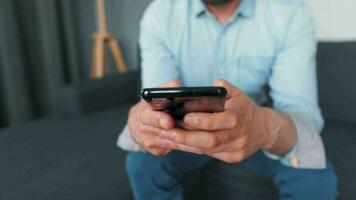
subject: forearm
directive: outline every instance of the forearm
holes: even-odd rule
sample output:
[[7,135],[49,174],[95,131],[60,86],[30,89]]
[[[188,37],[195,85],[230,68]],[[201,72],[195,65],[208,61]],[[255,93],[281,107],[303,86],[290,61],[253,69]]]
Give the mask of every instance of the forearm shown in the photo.
[[265,142],[262,148],[266,151],[274,154],[282,156],[289,152],[293,148],[297,141],[296,127],[293,122],[288,115],[269,108],[260,107],[258,112],[263,123],[266,136]]

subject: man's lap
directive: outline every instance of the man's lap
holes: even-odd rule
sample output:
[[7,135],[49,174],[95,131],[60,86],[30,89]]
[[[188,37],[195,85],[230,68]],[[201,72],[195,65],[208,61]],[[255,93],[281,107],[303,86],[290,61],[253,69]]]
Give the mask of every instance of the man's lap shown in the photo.
[[[316,189],[321,192],[326,191],[324,199],[334,199],[327,197],[336,195],[336,177],[331,163],[328,163],[328,167],[325,169],[316,170],[304,169],[297,169],[282,165],[279,161],[269,159],[261,152],[255,153],[255,155],[244,161],[235,165],[258,174],[272,177],[275,184],[279,189],[281,197],[293,195],[298,195],[299,190],[301,197],[312,196],[315,200]],[[156,157],[143,152],[137,153],[129,153],[127,160],[127,170],[138,174],[142,177],[147,176],[158,186],[168,190],[178,184],[184,173],[201,168],[212,162],[212,158],[205,156],[175,151],[166,156]],[[223,178],[230,178],[228,177],[220,177]]]
[[[144,152],[140,152],[136,153],[130,152],[128,156],[145,166],[151,165],[159,166],[159,165],[167,170],[169,170],[173,173],[183,173],[203,167],[213,161],[214,159],[204,155],[199,155],[183,152],[178,151],[174,151],[169,154],[165,156],[159,157],[154,156],[150,154]],[[315,172],[321,172],[326,170],[333,171],[331,163],[328,163],[328,168],[323,170],[298,169],[283,165],[278,160],[274,160],[270,159],[264,155],[260,150],[254,155],[240,163],[232,164],[254,172],[255,173],[273,177],[274,176],[282,171],[300,173],[305,173],[309,171],[312,173]],[[129,165],[130,168],[135,166]]]

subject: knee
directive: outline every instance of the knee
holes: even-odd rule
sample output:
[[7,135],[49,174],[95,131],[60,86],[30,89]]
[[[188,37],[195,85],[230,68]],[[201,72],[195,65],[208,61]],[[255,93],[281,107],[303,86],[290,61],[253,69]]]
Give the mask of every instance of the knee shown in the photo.
[[337,176],[335,172],[334,168],[331,162],[328,162],[328,166],[325,173],[326,174],[325,177],[326,187],[330,190],[328,191],[333,191],[333,194],[334,192],[336,197],[337,193],[337,183],[338,181]]
[[[315,170],[318,171],[314,176],[312,175],[308,178],[311,183],[310,185],[313,189],[319,196],[322,195],[325,197],[322,199],[336,199],[337,195],[337,176],[335,172],[334,168],[331,162],[327,162],[327,168],[323,170]],[[316,183],[313,185],[311,184]]]
[[129,153],[126,158],[126,170],[132,186],[134,188],[153,187],[157,189],[167,189],[174,187],[177,183],[177,179],[174,173],[166,166],[169,166],[169,162],[161,157],[153,156],[147,153]]
[[141,177],[141,179],[145,172],[145,171],[149,170],[150,166],[155,163],[151,163],[154,162],[150,155],[142,152],[136,153],[131,152],[127,154],[125,166],[127,172],[130,179],[133,179]]
[[285,199],[282,197],[295,197],[293,199],[320,199],[331,200],[336,199],[337,193],[337,177],[334,170],[332,165],[329,161],[326,169],[318,170],[292,169],[286,170],[278,175],[275,182],[279,189],[282,199]]

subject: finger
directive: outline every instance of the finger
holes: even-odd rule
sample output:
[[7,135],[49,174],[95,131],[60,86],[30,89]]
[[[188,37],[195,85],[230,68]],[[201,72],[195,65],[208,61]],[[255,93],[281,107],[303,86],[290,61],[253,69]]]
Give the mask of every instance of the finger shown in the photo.
[[239,139],[232,139],[232,140],[213,149],[209,150],[209,152],[207,153],[214,154],[212,153],[227,152],[237,152],[244,151],[245,146],[245,142],[243,140]]
[[149,125],[142,124],[140,129],[141,133],[139,134],[144,135],[148,135],[150,136],[155,135],[159,135],[162,130],[161,128],[157,128]]
[[230,129],[234,128],[237,124],[237,120],[233,113],[229,111],[224,111],[226,112],[210,113],[189,113],[185,116],[183,120],[186,125],[188,126],[196,129],[209,131],[220,130]]
[[241,162],[244,158],[243,155],[237,152],[218,152],[220,153],[215,153],[207,154],[207,155],[222,161],[233,164],[233,163],[237,163]]
[[220,139],[218,135],[225,135],[222,133],[216,132],[194,131],[190,131],[182,129],[171,129],[173,130],[165,131],[161,131],[160,136],[163,139],[171,140],[172,141],[181,144],[194,147],[201,148],[214,148],[222,144],[222,140]]
[[155,147],[157,148],[152,148],[146,149],[146,151],[155,156],[163,156],[168,154],[171,150],[162,148]]
[[205,154],[207,151],[207,149],[195,147],[189,146],[182,144],[176,143],[172,141],[164,139],[158,139],[156,145],[162,148],[172,149],[186,152],[198,154]]
[[[152,126],[159,128],[166,129],[166,130],[170,129],[174,127],[174,119],[168,114],[163,112],[155,111],[152,110],[151,106],[148,106],[146,102],[144,103],[147,105],[141,112],[140,116],[140,120],[142,124]],[[182,85],[180,81],[176,80],[172,80],[167,82],[160,85],[158,86],[161,87],[178,87]]]
[[171,151],[170,149],[158,147],[156,144],[156,138],[154,137],[149,137],[151,138],[146,138],[144,143],[143,146],[143,147],[145,150],[153,155],[158,156],[162,156],[167,154]]
[[223,105],[225,100],[222,98],[217,98],[206,97],[202,98],[198,98],[189,100],[185,102],[183,107],[184,109],[187,113],[192,112],[208,112],[219,111],[223,111],[224,109]]
[[175,127],[183,129],[190,131],[198,131],[198,129],[193,128],[183,122],[184,121],[178,120],[177,122],[176,120]]
[[145,125],[152,126],[157,128],[161,128],[167,130],[172,129],[174,126],[175,121],[174,120],[170,115],[164,112],[157,111],[153,111],[150,107],[147,107],[141,112],[140,117],[140,122]]
[[225,105],[225,110],[235,110],[238,108],[243,108],[243,104],[244,106],[250,99],[247,95],[238,88],[226,81],[221,79],[214,81],[214,86],[223,87],[227,89],[227,93]]
[[181,87],[182,85],[182,83],[178,80],[172,80],[170,81],[169,81],[159,85],[158,87],[162,88],[165,87],[169,87],[167,88],[174,87]]
[[238,88],[231,84],[227,81],[222,79],[217,79],[219,80],[214,81],[214,84],[213,85],[217,87],[224,87],[227,91],[226,99],[229,99],[233,97],[238,96],[241,92],[242,94],[242,91],[238,89]]

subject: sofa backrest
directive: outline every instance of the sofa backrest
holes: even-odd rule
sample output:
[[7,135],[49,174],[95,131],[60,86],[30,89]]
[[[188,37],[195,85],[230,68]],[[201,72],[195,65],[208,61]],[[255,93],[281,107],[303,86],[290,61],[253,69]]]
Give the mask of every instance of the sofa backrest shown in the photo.
[[356,42],[343,42],[333,43],[321,42],[318,46],[318,53],[317,58],[319,90],[319,99],[322,110],[325,117],[330,120],[338,120],[356,123]]

